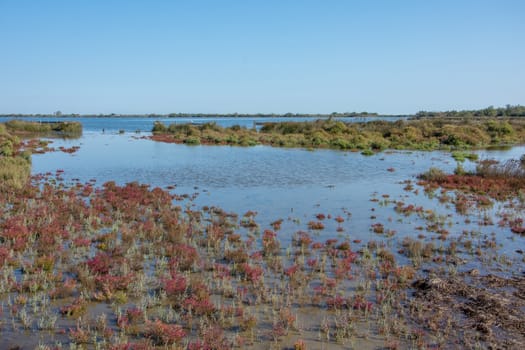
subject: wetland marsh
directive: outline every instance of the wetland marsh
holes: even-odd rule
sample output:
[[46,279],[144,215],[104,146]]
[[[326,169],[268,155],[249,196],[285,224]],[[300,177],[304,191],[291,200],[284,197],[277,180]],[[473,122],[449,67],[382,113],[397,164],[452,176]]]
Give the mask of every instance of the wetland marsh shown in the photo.
[[523,189],[505,198],[451,184],[459,181],[426,182],[420,176],[433,168],[442,171],[440,180],[456,171],[474,172],[481,162],[519,160],[525,152],[523,145],[497,151],[469,150],[474,156],[454,158],[449,151],[384,151],[367,156],[357,152],[323,149],[281,148],[259,145],[251,147],[209,146],[156,142],[138,128],[110,127],[116,121],[99,119],[77,139],[49,139],[48,147],[75,152],[48,152],[32,154],[32,185],[1,192],[1,287],[0,347],[118,349],[186,348],[190,349],[267,348],[283,349],[510,348],[518,348],[524,343],[524,282]]

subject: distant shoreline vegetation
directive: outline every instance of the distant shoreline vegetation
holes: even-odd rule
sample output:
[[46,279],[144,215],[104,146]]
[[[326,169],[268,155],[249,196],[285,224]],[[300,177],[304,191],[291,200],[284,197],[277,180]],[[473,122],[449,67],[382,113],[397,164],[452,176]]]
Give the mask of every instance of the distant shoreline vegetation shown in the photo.
[[497,146],[513,145],[525,143],[525,118],[455,118],[429,118],[391,121],[380,120],[347,123],[333,118],[300,122],[288,121],[263,123],[259,131],[254,128],[250,129],[236,125],[229,127],[222,127],[214,123],[195,124],[187,123],[166,125],[159,121],[155,122],[151,138],[156,141],[188,144],[189,145],[228,145],[241,146],[268,145],[277,147],[321,148],[360,151],[367,156],[386,149],[409,150],[461,150],[487,148]]
[[11,117],[16,118],[33,117],[44,117],[91,118],[109,118],[113,117],[118,118],[130,117],[151,118],[311,118],[316,119],[334,117],[332,118],[369,117],[405,117],[421,119],[434,117],[447,118],[489,117],[525,117],[525,106],[517,105],[507,105],[504,107],[496,107],[490,106],[486,108],[477,110],[425,111],[420,111],[414,114],[381,114],[373,112],[334,112],[329,114],[317,113],[310,114],[308,113],[207,113],[174,113],[162,114],[156,113],[134,114],[120,114],[116,113],[102,114],[91,114],[63,113],[60,111],[48,114],[32,114],[0,113],[0,117]]
[[0,117],[4,117],[23,118],[27,117],[34,118],[36,117],[51,118],[131,118],[135,117],[140,118],[222,118],[311,118],[313,119],[335,117],[333,118],[362,117],[399,117],[405,115],[384,115],[376,113],[364,112],[334,112],[330,114],[287,113],[282,114],[272,113],[256,113],[252,114],[246,113],[229,113],[225,114],[217,113],[180,113],[158,114],[154,113],[144,114],[118,114],[114,113],[108,114],[79,114],[73,113],[69,114],[58,112],[51,114],[0,114]]
[[499,117],[525,117],[525,106],[518,105],[514,106],[510,105],[506,105],[508,106],[497,108],[490,106],[484,109],[475,110],[449,111],[440,112],[424,111],[417,112],[414,116],[416,118],[464,118],[479,117],[483,118],[486,117],[490,118]]

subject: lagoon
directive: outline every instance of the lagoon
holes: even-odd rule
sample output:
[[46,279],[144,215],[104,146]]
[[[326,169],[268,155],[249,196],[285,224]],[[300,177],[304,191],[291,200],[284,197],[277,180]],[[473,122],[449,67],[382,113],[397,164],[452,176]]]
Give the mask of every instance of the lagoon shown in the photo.
[[[33,156],[33,173],[53,173],[58,169],[65,170],[61,176],[67,182],[96,180],[99,185],[107,181],[114,181],[120,184],[137,182],[163,188],[175,186],[174,193],[193,195],[192,207],[215,206],[240,215],[249,210],[256,211],[261,229],[267,228],[272,221],[283,218],[285,222],[282,240],[289,243],[292,234],[320,213],[351,216],[344,225],[347,238],[365,240],[375,239],[369,227],[375,221],[390,220],[389,227],[397,232],[396,238],[414,235],[414,227],[421,223],[417,219],[397,221],[393,207],[397,200],[426,208],[450,217],[449,222],[462,224],[452,229],[452,234],[458,235],[466,228],[488,233],[497,232],[502,236],[506,252],[512,254],[516,238],[507,239],[508,228],[482,227],[474,219],[470,225],[462,223],[465,219],[435,198],[430,198],[421,191],[417,194],[403,190],[403,181],[417,182],[417,176],[433,166],[452,173],[457,163],[448,152],[435,151],[431,152],[389,151],[368,156],[357,153],[332,150],[315,150],[276,148],[266,146],[244,147],[218,146],[191,146],[156,142],[143,138],[150,133],[138,133],[96,132],[89,128],[79,140],[53,140],[52,147],[81,146],[75,154],[56,152]],[[497,159],[501,161],[518,157],[525,152],[525,147],[515,147],[502,151],[476,151],[482,159]],[[318,234],[322,237],[334,235],[334,223]],[[467,161],[464,165],[467,169],[474,169],[475,163]],[[106,130],[111,129],[115,120],[108,118]],[[490,213],[495,214],[500,209],[497,205]],[[99,120],[96,128],[105,125]]]
[[[114,181],[120,185],[136,182],[166,189],[178,196],[174,203],[184,208],[185,221],[194,216],[204,219],[193,224],[200,233],[186,236],[187,243],[198,248],[206,259],[185,271],[186,277],[207,278],[216,305],[232,303],[226,285],[217,293],[215,269],[205,268],[205,261],[233,270],[223,277],[241,289],[256,281],[247,272],[256,272],[259,266],[264,268],[263,285],[252,285],[251,299],[260,293],[266,298],[295,292],[298,298],[290,307],[297,315],[278,314],[286,319],[297,317],[302,329],[282,341],[289,346],[301,336],[313,347],[343,348],[349,342],[363,348],[383,348],[388,339],[369,326],[372,319],[379,324],[390,316],[389,325],[400,327],[395,318],[403,316],[405,304],[392,313],[382,314],[383,308],[395,305],[382,299],[384,284],[394,282],[407,290],[398,295],[404,302],[412,302],[413,278],[424,287],[427,276],[437,274],[452,281],[458,275],[467,276],[463,283],[480,274],[478,284],[493,274],[519,281],[523,268],[524,236],[512,232],[508,224],[498,225],[502,217],[510,220],[523,219],[523,200],[479,206],[474,197],[467,212],[457,211],[452,200],[454,193],[438,190],[427,192],[418,183],[418,175],[433,167],[452,173],[458,164],[448,152],[385,151],[368,156],[359,153],[334,150],[313,150],[269,147],[193,146],[149,140],[150,132],[136,132],[138,124],[119,125],[114,118],[100,119],[84,128],[84,135],[77,139],[48,139],[57,151],[32,156],[32,174],[51,174],[49,182],[70,185],[92,183],[101,190],[105,182]],[[62,269],[76,269],[72,256],[93,266],[97,256],[119,253],[119,244],[127,247],[126,253],[145,264],[136,274],[145,280],[139,299],[118,298],[109,293],[103,300],[100,293],[89,294],[88,319],[118,314],[119,310],[153,302],[160,282],[167,291],[171,288],[165,284],[167,258],[152,248],[163,249],[169,230],[164,230],[134,246],[127,245],[134,234],[140,237],[142,215],[151,220],[151,207],[134,219],[124,219],[126,200],[117,196],[117,201],[123,200],[124,206],[112,212],[111,222],[99,232],[86,220],[74,242],[64,243]],[[71,297],[52,302],[50,310],[55,314],[60,310],[57,326],[69,332],[55,335],[38,331],[34,324],[20,316],[3,333],[2,348],[14,343],[35,347],[43,340],[46,344],[69,341],[74,335],[75,319],[63,315],[63,307],[72,301]],[[270,342],[269,303],[242,298],[238,299],[258,320],[254,349],[265,348]],[[341,345],[320,336],[320,324],[345,314],[353,317],[352,329]],[[520,158],[525,148],[521,146],[503,150],[474,152],[482,159],[508,160]],[[235,253],[240,240],[255,243],[250,252],[248,270],[240,273]],[[3,272],[18,282],[40,273],[13,265]],[[161,315],[165,322],[172,323],[180,310],[163,306],[149,312],[151,320]],[[208,230],[211,222],[226,230],[232,229],[216,251],[212,248],[214,236]],[[294,292],[287,288],[302,286],[291,277],[297,267],[312,279]],[[353,261],[346,272],[357,276],[335,277],[346,259]],[[261,253],[273,234],[278,242],[272,254]],[[104,241],[111,231],[115,233],[115,250],[109,250]],[[299,300],[302,289],[308,298],[322,298],[310,305]],[[31,331],[32,336],[21,339],[18,329],[21,325]],[[339,284],[336,290],[318,293],[320,288],[332,283]],[[455,341],[462,333],[452,329],[450,340],[443,338],[444,344]],[[226,334],[232,339],[240,329],[224,327]],[[314,243],[303,246],[297,241],[301,237],[311,239]],[[329,270],[314,268],[318,257]],[[474,169],[475,163],[468,160],[462,165],[468,170]],[[410,320],[407,327],[417,330],[419,322]],[[59,152],[60,147],[72,149],[79,146],[73,153]],[[109,328],[118,329],[115,318],[111,316]],[[403,347],[414,341],[400,336]],[[57,203],[64,199],[57,185]],[[178,319],[189,330],[191,321]],[[424,243],[428,256],[420,256]],[[91,247],[87,251],[76,244],[86,244]],[[341,331],[340,325],[332,324],[331,329]],[[177,216],[177,209],[170,209],[170,215]],[[134,254],[137,249],[144,249],[145,254]],[[15,306],[12,312],[25,313]],[[34,310],[31,317],[41,317]],[[418,303],[426,302],[420,295]]]

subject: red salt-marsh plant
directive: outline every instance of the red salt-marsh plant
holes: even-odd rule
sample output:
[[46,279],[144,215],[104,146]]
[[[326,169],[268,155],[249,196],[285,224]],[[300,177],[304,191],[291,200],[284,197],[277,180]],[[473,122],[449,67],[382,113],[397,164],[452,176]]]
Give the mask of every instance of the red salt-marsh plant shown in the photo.
[[270,223],[270,224],[273,228],[274,230],[278,230],[280,229],[282,224],[284,220],[283,219],[279,219],[277,220],[276,220]]
[[191,269],[193,265],[198,262],[199,255],[195,247],[185,244],[174,244],[168,247],[168,252],[171,257],[169,264],[170,266],[170,270],[175,270],[186,271]]
[[525,230],[524,221],[522,218],[517,218],[509,222],[509,225],[513,233],[522,234],[522,235],[525,234]]
[[292,238],[292,241],[296,246],[304,248],[308,247],[312,242],[313,241],[309,234],[307,232],[303,231],[297,231]]
[[[122,341],[122,348],[187,347],[230,347],[235,344],[247,347],[269,347],[269,336],[277,342],[293,328],[293,335],[284,339],[290,345],[299,336],[314,348],[320,344],[308,329],[320,329],[330,337],[325,346],[333,346],[335,334],[341,342],[350,341],[351,333],[342,333],[343,315],[352,315],[352,324],[358,327],[365,318],[369,329],[374,329],[373,322],[378,321],[390,335],[394,334],[389,320],[404,314],[409,301],[406,291],[421,270],[399,265],[397,249],[411,250],[398,240],[365,244],[355,253],[349,235],[336,235],[333,223],[323,232],[307,232],[308,224],[296,223],[299,227],[295,232],[266,230],[261,233],[240,227],[237,217],[214,207],[202,211],[192,210],[190,198],[181,206],[175,205],[175,196],[161,190],[138,184],[119,185],[109,182],[102,186],[50,184],[43,177],[36,187],[27,188],[17,196],[11,195],[9,205],[1,205],[0,286],[13,304],[5,309],[12,313],[15,326],[21,328],[29,324],[22,310],[35,320],[40,316],[29,309],[45,308],[42,314],[56,314],[63,329],[71,328],[80,340],[83,331],[89,335],[94,348],[101,342]],[[398,213],[404,220],[404,212],[419,212],[414,220],[435,221],[434,231],[447,235],[443,224],[429,214],[403,204]],[[107,317],[107,322],[91,321],[78,330],[74,326],[75,319],[84,313],[95,314],[101,310]],[[443,246],[441,268],[457,265],[446,256],[452,253],[452,246]],[[482,238],[470,250],[496,248],[494,240]],[[509,215],[502,225],[520,228],[522,224]],[[422,259],[422,265],[435,267],[432,249],[430,258]],[[379,218],[386,209],[396,215],[395,208],[382,208],[377,210]],[[411,319],[407,317],[404,326],[409,333],[412,327]],[[60,341],[73,343],[66,331]],[[452,227],[446,227],[452,237],[456,230]],[[313,242],[314,235],[319,235],[320,242]],[[52,341],[43,336],[46,347]],[[290,238],[290,246],[281,247]],[[287,346],[284,342],[274,346]]]
[[175,297],[183,295],[188,287],[186,277],[176,272],[172,272],[171,276],[170,278],[162,279],[163,288],[166,292],[169,297]]
[[318,221],[309,221],[308,224],[309,229],[314,230],[323,230],[325,226],[324,225],[322,222]]
[[77,152],[80,148],[80,146],[74,146],[67,148],[63,146],[61,146],[60,145],[59,150],[65,153],[73,154],[73,153]]
[[371,226],[374,233],[381,234],[385,232],[384,229],[384,225],[381,223],[374,223],[376,224],[372,224],[372,226]]
[[86,312],[87,306],[87,301],[80,297],[78,298],[77,298],[71,303],[60,308],[60,312],[62,315],[71,316],[75,316],[75,317],[82,314]]
[[159,320],[154,321],[146,323],[146,329],[145,336],[152,340],[156,345],[163,345],[163,346],[176,344],[180,342],[185,336],[186,338],[186,333],[183,328],[179,325],[173,324],[167,324]]
[[182,303],[183,308],[193,315],[201,316],[205,315],[210,316],[217,310],[215,306],[208,296],[198,298],[194,296],[189,296],[191,297],[186,298]]
[[264,274],[264,270],[259,266],[253,266],[247,263],[242,263],[239,267],[241,274],[246,280],[251,282],[255,284],[260,283]]
[[273,231],[269,230],[265,230],[263,234],[262,242],[263,248],[263,254],[267,256],[272,254],[276,254],[279,252],[280,244],[278,240],[277,239],[277,234]]
[[78,324],[76,328],[70,328],[69,331],[69,336],[73,343],[78,344],[86,344],[90,342],[91,338],[90,332],[88,330],[84,329],[79,325]]
[[307,350],[307,347],[305,342],[301,338],[294,343],[294,350]]

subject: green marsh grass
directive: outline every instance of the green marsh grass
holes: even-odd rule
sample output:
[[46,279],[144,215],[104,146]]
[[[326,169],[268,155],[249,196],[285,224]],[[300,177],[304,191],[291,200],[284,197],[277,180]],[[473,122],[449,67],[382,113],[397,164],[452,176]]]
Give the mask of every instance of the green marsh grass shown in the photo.
[[[525,143],[525,121],[519,118],[495,119],[475,119],[459,120],[443,118],[432,118],[389,121],[374,121],[349,123],[329,118],[302,122],[268,122],[263,124],[259,131],[235,125],[230,127],[222,127],[213,122],[199,125],[185,124],[177,124],[165,125],[159,121],[154,123],[152,140],[191,144],[250,146],[261,144],[277,147],[297,147],[310,149],[325,148],[362,151],[365,156],[387,149],[429,150],[466,150],[513,144]],[[462,153],[454,153],[458,159],[473,159],[472,154]]]

